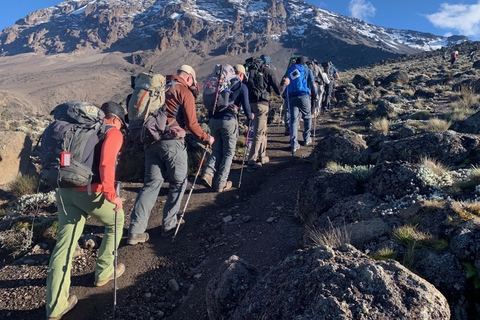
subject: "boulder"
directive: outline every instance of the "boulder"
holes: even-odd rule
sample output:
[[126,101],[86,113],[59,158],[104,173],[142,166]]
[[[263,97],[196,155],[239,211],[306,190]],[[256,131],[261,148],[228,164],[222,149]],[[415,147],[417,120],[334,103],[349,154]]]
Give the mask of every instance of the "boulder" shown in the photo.
[[357,89],[362,89],[367,86],[369,86],[373,84],[373,80],[360,75],[356,74],[353,79],[352,82],[353,86],[354,84]]
[[405,72],[400,70],[392,73],[386,78],[382,81],[382,86],[387,87],[385,86],[389,86],[393,84],[408,84],[409,80],[408,74]]
[[480,137],[476,135],[458,133],[451,130],[433,133],[427,133],[393,141],[388,141],[384,143],[379,155],[378,162],[401,160],[414,163],[418,163],[424,155],[433,158],[447,166],[456,164],[461,162],[478,151],[480,144]]
[[340,130],[332,133],[317,143],[314,150],[315,159],[313,164],[318,168],[323,168],[327,163],[332,161],[339,164],[358,165],[364,165],[368,164],[368,154],[369,152],[368,147],[364,139],[358,134],[349,130]]
[[415,191],[415,187],[421,185],[421,181],[417,177],[414,166],[408,162],[402,161],[395,161],[393,162],[386,161],[382,162],[379,162],[373,169],[369,180],[366,186],[367,191],[382,199],[389,197],[394,197],[395,199],[399,199]]
[[435,93],[433,92],[427,91],[423,89],[419,88],[421,89],[417,89],[414,94],[414,97],[418,99],[418,98],[427,99],[432,99],[435,97]]
[[232,313],[238,304],[243,298],[245,294],[257,281],[259,274],[258,270],[246,261],[235,255],[233,255],[221,265],[216,277],[210,280],[206,289],[206,300],[208,315],[210,320],[215,320],[230,319]]
[[300,218],[308,224],[312,223],[323,213],[328,210],[346,196],[351,196],[358,193],[358,182],[352,174],[348,172],[338,171],[326,168],[319,171],[312,177],[305,181],[298,191],[299,193],[297,207],[297,213]]
[[2,173],[0,176],[0,185],[6,184],[16,178],[20,174],[25,174],[29,172],[30,166],[30,155],[32,148],[32,140],[24,132],[16,131],[5,131],[0,133],[0,172]]
[[286,259],[277,267],[273,269],[250,290],[232,315],[231,320],[250,319],[281,320],[301,319],[305,320],[336,319],[417,319],[425,320],[450,319],[450,309],[444,296],[433,286],[395,261],[374,261],[350,245],[344,245],[336,249],[326,246],[315,247],[299,251]]
[[473,68],[476,69],[480,69],[480,60],[478,60],[473,63]]

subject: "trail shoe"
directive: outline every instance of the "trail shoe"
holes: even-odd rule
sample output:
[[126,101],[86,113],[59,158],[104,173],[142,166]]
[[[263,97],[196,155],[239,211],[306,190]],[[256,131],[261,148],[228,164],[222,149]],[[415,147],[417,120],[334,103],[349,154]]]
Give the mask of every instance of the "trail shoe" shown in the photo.
[[205,187],[212,188],[212,177],[209,175],[205,173],[204,173],[201,178],[202,181]]
[[77,304],[78,300],[76,296],[77,295],[73,295],[68,298],[68,303],[67,307],[62,313],[55,317],[48,317],[48,320],[58,320],[60,319],[67,313]]
[[299,151],[297,150],[301,147],[294,147],[293,152],[295,153],[297,151]]
[[290,131],[289,130],[285,130],[284,135],[285,136],[289,136],[290,135]]
[[304,145],[307,146],[311,144],[312,144],[312,140],[310,139],[306,141]]
[[262,160],[260,161],[262,165],[268,163],[270,160],[268,156],[266,156],[260,159]]
[[127,241],[127,244],[130,245],[135,245],[139,243],[143,243],[149,240],[149,234],[145,232],[146,233],[136,234],[129,234]]
[[[178,224],[171,228],[167,229],[161,231],[161,237],[165,237],[163,238],[169,237],[174,235]],[[185,224],[185,220],[183,218],[182,220],[179,229],[179,231],[182,230]]]
[[261,162],[257,162],[253,164],[248,164],[247,168],[247,172],[254,172],[258,169],[262,167],[262,166]]
[[[100,287],[105,285],[110,281],[114,279],[115,273],[115,272],[112,272],[112,273],[107,279],[99,281],[97,281],[93,284],[97,287]],[[119,263],[116,270],[116,275],[117,278],[124,274],[125,269],[125,265],[123,263]]]
[[221,192],[231,189],[232,185],[232,181],[227,181],[225,185],[217,187],[216,191],[219,192]]

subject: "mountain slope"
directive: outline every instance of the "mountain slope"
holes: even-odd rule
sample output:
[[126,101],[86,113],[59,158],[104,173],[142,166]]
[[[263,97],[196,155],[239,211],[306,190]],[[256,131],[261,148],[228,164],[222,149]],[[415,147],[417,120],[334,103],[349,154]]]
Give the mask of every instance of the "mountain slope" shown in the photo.
[[244,0],[174,1],[162,0],[67,0],[55,6],[33,12],[10,27],[4,29],[0,36],[0,47],[4,56],[28,52],[47,54],[67,53],[91,49],[101,52],[116,51],[131,53],[141,50],[154,50],[162,52],[182,46],[201,57],[225,54],[229,56],[264,51],[270,43],[279,42],[284,48],[301,49],[304,53],[326,58],[339,57],[337,65],[344,68],[367,64],[380,59],[453,45],[468,40],[461,36],[442,37],[427,33],[378,27],[357,19],[344,16],[318,8],[300,0],[279,1],[273,0],[248,1]]

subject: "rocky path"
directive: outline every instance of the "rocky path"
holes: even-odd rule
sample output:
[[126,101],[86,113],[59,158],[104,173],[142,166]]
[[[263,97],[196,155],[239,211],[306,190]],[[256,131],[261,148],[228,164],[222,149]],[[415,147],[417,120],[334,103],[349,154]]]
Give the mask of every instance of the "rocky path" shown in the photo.
[[[124,235],[119,252],[119,261],[126,264],[126,273],[118,279],[117,304],[117,319],[207,319],[205,288],[224,260],[235,254],[251,263],[263,273],[300,247],[303,226],[294,214],[298,188],[312,172],[312,164],[305,159],[312,150],[310,146],[300,148],[295,157],[291,156],[288,137],[283,136],[283,128],[272,125],[269,129],[269,142],[268,151],[271,161],[257,172],[249,173],[244,169],[241,188],[238,189],[241,161],[234,161],[230,177],[235,187],[228,192],[217,193],[197,184],[189,203],[185,217],[186,225],[173,244],[171,238],[160,238],[161,209],[165,200],[167,189],[163,188],[152,213],[148,228],[151,238],[148,243],[131,246],[124,244],[130,219],[130,212],[141,183],[125,183],[122,191],[126,216]],[[0,319],[36,319],[44,317],[45,286],[49,252],[38,247],[38,252],[0,270]],[[71,294],[77,294],[80,303],[63,319],[110,319],[113,314],[113,282],[101,288],[93,287],[93,274],[96,251],[83,249],[81,254],[74,259]],[[103,228],[97,225],[93,219],[88,219],[84,234],[101,235]]]

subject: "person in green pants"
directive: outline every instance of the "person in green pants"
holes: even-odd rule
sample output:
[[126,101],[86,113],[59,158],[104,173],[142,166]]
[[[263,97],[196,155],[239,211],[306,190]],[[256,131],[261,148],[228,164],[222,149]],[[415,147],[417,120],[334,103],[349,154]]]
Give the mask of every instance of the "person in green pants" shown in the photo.
[[[106,227],[98,254],[95,271],[95,286],[103,286],[114,278],[114,251],[118,245],[122,235],[124,223],[124,212],[122,208],[122,200],[116,195],[115,186],[115,167],[118,154],[123,142],[123,135],[119,129],[125,125],[125,111],[119,104],[110,101],[103,104],[101,109],[105,112],[105,122],[112,126],[106,133],[103,142],[98,148],[100,155],[94,166],[98,165],[100,181],[91,183],[91,192],[87,192],[88,187],[68,188],[59,188],[56,197],[58,212],[58,231],[57,242],[51,256],[47,278],[46,311],[48,320],[55,320],[59,319],[74,307],[78,301],[75,295],[69,295],[72,258],[78,241],[83,231],[87,216],[92,216]],[[120,277],[125,271],[124,264],[118,264],[115,276]],[[117,243],[115,243],[115,211],[117,211]]]

